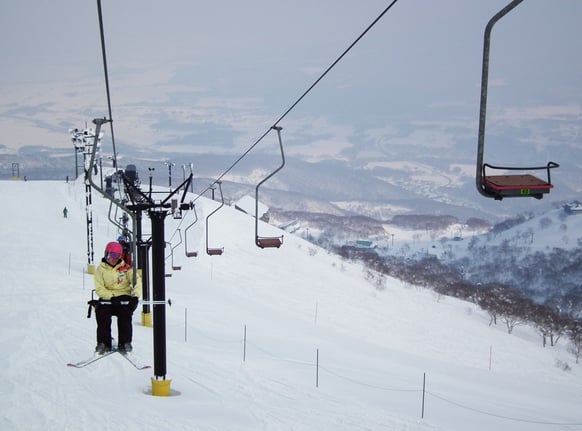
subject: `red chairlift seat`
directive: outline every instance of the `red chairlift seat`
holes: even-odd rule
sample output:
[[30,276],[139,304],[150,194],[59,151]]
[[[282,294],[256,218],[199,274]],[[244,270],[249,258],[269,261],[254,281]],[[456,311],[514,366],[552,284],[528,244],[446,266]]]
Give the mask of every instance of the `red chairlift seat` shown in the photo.
[[281,237],[257,237],[256,240],[256,245],[261,248],[279,248],[283,243],[283,236],[279,236]]
[[[496,199],[500,200],[506,197],[533,197],[537,199],[542,199],[544,194],[548,194],[554,186],[551,182],[550,173],[550,169],[560,166],[554,162],[549,162],[545,167],[521,168],[513,168],[493,166],[485,163],[483,166],[483,175],[482,182],[484,191]],[[536,170],[545,169],[547,172],[547,179],[545,180],[530,174],[523,173],[517,174],[495,175],[486,175],[485,168],[509,170]]]
[[206,218],[206,251],[208,255],[213,256],[218,256],[223,254],[224,248],[213,248],[209,247],[209,219],[224,206],[224,198],[221,185],[221,180],[216,182],[219,188],[221,199],[221,204],[209,214]]
[[207,254],[211,256],[218,255],[222,255],[224,250],[224,248],[207,248]]

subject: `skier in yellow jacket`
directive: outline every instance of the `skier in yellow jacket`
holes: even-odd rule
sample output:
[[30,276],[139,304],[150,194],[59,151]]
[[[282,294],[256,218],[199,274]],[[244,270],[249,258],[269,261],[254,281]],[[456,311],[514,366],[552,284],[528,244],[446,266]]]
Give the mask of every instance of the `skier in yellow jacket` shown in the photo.
[[117,242],[109,242],[105,249],[105,255],[94,273],[95,292],[99,297],[99,302],[95,309],[97,324],[97,343],[96,352],[102,354],[112,349],[111,325],[112,316],[117,316],[118,338],[118,350],[122,352],[130,352],[132,348],[132,315],[138,305],[139,298],[142,292],[142,287],[141,279],[138,272],[135,285],[133,285],[133,270],[131,266],[125,263],[122,257],[122,246]]

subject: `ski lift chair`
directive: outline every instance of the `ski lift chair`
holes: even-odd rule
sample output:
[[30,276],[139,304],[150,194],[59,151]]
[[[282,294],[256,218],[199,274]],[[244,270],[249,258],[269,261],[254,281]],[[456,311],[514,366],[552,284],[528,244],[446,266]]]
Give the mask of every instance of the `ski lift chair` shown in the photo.
[[[169,245],[170,251],[170,256],[166,257],[165,260],[169,259],[170,257],[172,270],[179,270],[182,268],[180,267],[175,267],[173,261],[173,249],[170,242],[165,242],[165,245]],[[166,278],[168,278],[172,277],[173,274],[170,272],[166,272],[165,275]]]
[[[544,166],[538,167],[510,167],[494,166],[484,162],[485,132],[487,99],[490,45],[491,32],[495,23],[520,4],[524,0],[513,0],[490,19],[486,27],[484,37],[480,108],[478,140],[478,149],[476,165],[476,187],[481,195],[498,200],[508,197],[533,197],[539,200],[553,188],[549,170],[560,166],[556,163],[551,161]],[[518,174],[487,175],[486,168],[497,170],[514,171],[522,171]],[[546,170],[546,179],[541,179],[524,171]]]
[[174,251],[183,241],[181,233],[181,231],[178,227],[177,231],[179,235],[179,241],[175,246],[171,247],[171,261],[172,269],[175,271],[180,270],[183,268],[181,266],[177,265],[174,264]]
[[220,181],[217,182],[219,188],[221,199],[221,204],[213,211],[206,217],[206,251],[208,255],[213,256],[218,255],[222,255],[223,251],[224,251],[224,247],[220,248],[213,248],[209,247],[209,243],[208,239],[209,235],[209,223],[208,225],[209,218],[222,208],[224,205],[224,199]]
[[257,184],[255,192],[255,244],[261,248],[279,248],[283,243],[283,236],[275,237],[266,237],[260,236],[258,231],[259,217],[259,190],[260,186],[272,177],[284,167],[285,163],[285,159],[281,135],[282,127],[277,126],[273,126],[272,129],[276,130],[281,154],[281,165],[261,181]]
[[198,220],[196,209],[194,204],[192,208],[193,209],[195,217],[195,219],[191,224],[186,227],[184,234],[185,249],[185,253],[186,257],[197,257],[199,252],[195,251],[189,251],[188,248],[188,231]]

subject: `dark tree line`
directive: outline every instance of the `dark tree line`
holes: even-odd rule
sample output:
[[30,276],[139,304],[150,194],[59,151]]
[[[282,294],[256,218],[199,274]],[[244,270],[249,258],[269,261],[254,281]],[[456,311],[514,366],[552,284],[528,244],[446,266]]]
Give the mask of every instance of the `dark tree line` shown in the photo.
[[511,285],[513,289],[523,291],[528,297],[535,297],[537,301],[559,308],[564,312],[572,314],[581,313],[582,309],[582,248],[576,248],[568,250],[557,248],[550,249],[544,252],[539,250],[525,253],[520,256],[507,240],[496,246],[479,245],[478,240],[471,240],[469,250],[473,257],[460,259],[454,265],[465,268],[467,279],[471,281],[491,284],[500,282]]

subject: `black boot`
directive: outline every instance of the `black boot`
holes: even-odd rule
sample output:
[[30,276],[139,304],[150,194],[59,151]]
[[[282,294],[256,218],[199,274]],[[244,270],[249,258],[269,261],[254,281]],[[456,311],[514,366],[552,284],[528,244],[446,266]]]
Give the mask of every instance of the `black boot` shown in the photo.
[[106,345],[105,343],[98,343],[95,349],[95,352],[100,355],[111,351],[111,347]]
[[127,342],[122,344],[118,347],[118,351],[121,353],[128,353],[132,351],[132,344],[129,342]]

